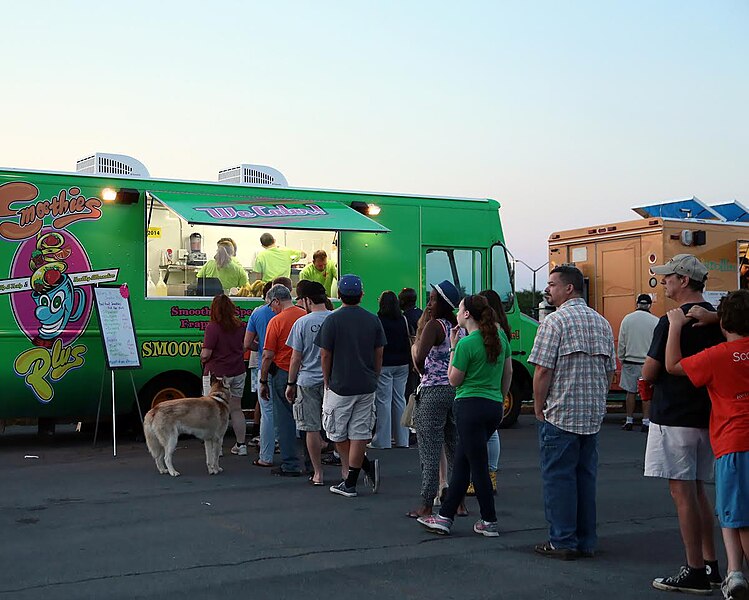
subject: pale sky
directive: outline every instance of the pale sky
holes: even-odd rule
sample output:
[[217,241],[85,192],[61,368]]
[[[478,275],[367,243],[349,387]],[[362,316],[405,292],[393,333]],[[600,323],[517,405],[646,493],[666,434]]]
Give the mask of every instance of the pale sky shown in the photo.
[[[4,2],[0,32],[0,166],[73,171],[76,160],[97,151],[130,154],[144,163],[154,177],[216,180],[218,170],[241,163],[268,164],[282,171],[292,186],[494,198],[500,200],[508,245],[517,258],[537,267],[547,260],[547,237],[553,231],[633,218],[632,205],[695,196],[710,204],[736,199],[749,205],[749,3],[745,0],[508,1],[482,2],[399,1],[113,2],[30,1]],[[519,265],[519,287],[529,287],[530,272]]]

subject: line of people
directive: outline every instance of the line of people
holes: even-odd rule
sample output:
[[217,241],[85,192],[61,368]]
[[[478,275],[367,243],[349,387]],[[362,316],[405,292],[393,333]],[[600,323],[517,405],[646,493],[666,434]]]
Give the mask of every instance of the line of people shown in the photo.
[[[708,595],[713,587],[722,586],[725,598],[746,597],[747,585],[741,568],[749,546],[749,307],[749,291],[738,290],[723,298],[717,312],[702,296],[708,270],[692,255],[679,255],[652,270],[661,276],[666,296],[681,305],[657,322],[640,375],[654,386],[645,460],[645,475],[669,479],[688,560],[675,576],[653,579],[654,588]],[[398,423],[405,398],[392,390],[407,386],[410,324],[397,310],[393,292],[381,295],[379,318],[360,307],[363,290],[359,277],[346,274],[338,285],[343,307],[331,313],[325,306],[327,297],[320,283],[300,281],[293,304],[289,281],[278,281],[266,292],[267,306],[252,312],[244,345],[261,333],[260,399],[264,420],[271,415],[269,454],[260,453],[260,466],[272,465],[272,440],[278,436],[282,461],[275,474],[299,476],[302,469],[294,448],[297,430],[304,432],[313,468],[311,484],[324,484],[319,449],[323,443],[320,432],[336,443],[340,454],[342,480],[329,491],[348,497],[356,496],[359,473],[363,471],[376,490],[379,484],[379,462],[366,457],[367,444],[374,438],[376,447],[405,446],[408,440]],[[499,534],[492,490],[492,470],[497,470],[493,440],[513,371],[502,305],[487,292],[463,297],[448,280],[432,286],[428,303],[418,322],[409,357],[420,376],[414,419],[422,472],[420,504],[407,514],[435,533],[450,534],[456,516],[467,514],[463,500],[472,483],[482,513],[473,528],[476,533],[493,538]],[[545,515],[550,527],[548,539],[534,548],[539,555],[566,560],[596,556],[596,489],[599,435],[617,359],[611,326],[583,300],[583,274],[573,266],[559,266],[550,272],[546,295],[556,310],[540,325],[529,360],[534,366],[534,411],[537,419]],[[704,487],[712,476],[716,456],[716,508],[728,556],[728,577],[721,577],[712,535],[714,513]],[[393,343],[385,366],[385,354],[392,338]],[[383,392],[376,401],[379,382]]]
[[[642,426],[648,434],[643,475],[666,479],[675,505],[687,561],[675,575],[652,580],[655,589],[710,595],[713,588],[721,588],[725,599],[749,598],[749,587],[741,569],[749,556],[749,291],[741,289],[725,295],[716,310],[702,295],[709,270],[693,255],[682,254],[651,270],[661,277],[666,297],[680,305],[654,323],[645,315],[634,316],[645,325],[632,339],[620,339],[620,356],[625,360],[622,381],[626,391],[637,389],[632,380],[638,374],[653,386],[649,418]],[[536,552],[548,557],[570,560],[594,556],[596,547],[596,480],[598,461],[598,437],[606,406],[606,397],[615,368],[614,343],[610,325],[583,301],[583,274],[573,266],[559,266],[551,272],[546,294],[557,310],[541,323],[529,361],[534,364],[534,409],[538,420],[545,512],[549,527],[549,540],[535,547]],[[721,527],[728,561],[727,577],[721,577],[713,535],[716,514]],[[708,499],[706,485],[715,478],[715,510]],[[632,428],[633,397],[629,398],[625,431]],[[638,310],[648,311],[650,297],[638,297]]]

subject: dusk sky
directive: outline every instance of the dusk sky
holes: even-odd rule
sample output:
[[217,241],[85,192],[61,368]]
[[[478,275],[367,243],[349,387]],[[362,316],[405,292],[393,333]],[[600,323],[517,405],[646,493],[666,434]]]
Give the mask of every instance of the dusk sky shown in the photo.
[[[743,0],[468,2],[151,2],[27,1],[4,5],[0,41],[2,68],[0,166],[73,171],[76,160],[97,151],[130,154],[144,163],[154,177],[216,180],[218,170],[244,162],[270,165],[280,170],[293,186],[495,198],[501,202],[507,243],[516,257],[536,267],[547,260],[547,238],[551,231],[633,218],[632,205],[695,196],[710,204],[736,199],[749,205],[749,2]],[[530,284],[530,272],[519,266],[519,288]]]

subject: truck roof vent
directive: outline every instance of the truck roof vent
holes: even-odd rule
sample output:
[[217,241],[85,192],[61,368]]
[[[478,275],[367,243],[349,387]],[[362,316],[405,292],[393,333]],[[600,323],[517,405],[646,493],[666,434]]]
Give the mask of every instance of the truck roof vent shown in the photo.
[[143,177],[147,178],[151,176],[145,166],[135,158],[125,155],[106,153],[98,153],[76,161],[76,172],[99,175],[115,175],[122,176]]
[[288,183],[284,175],[277,170],[271,167],[263,165],[241,164],[241,165],[225,169],[219,171],[218,176],[218,181],[224,183],[230,183],[246,185],[262,185],[288,187]]

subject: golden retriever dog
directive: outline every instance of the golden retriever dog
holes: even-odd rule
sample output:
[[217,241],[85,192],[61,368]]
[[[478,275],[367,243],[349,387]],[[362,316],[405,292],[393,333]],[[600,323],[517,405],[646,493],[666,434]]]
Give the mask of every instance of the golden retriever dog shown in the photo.
[[172,456],[177,444],[179,434],[190,434],[204,441],[208,474],[219,474],[223,469],[218,465],[224,435],[228,427],[230,390],[224,387],[222,380],[218,380],[212,385],[209,395],[197,398],[181,398],[162,402],[149,410],[144,419],[144,431],[148,449],[155,461],[158,471],[162,474],[168,473],[174,477],[179,476],[172,463]]

